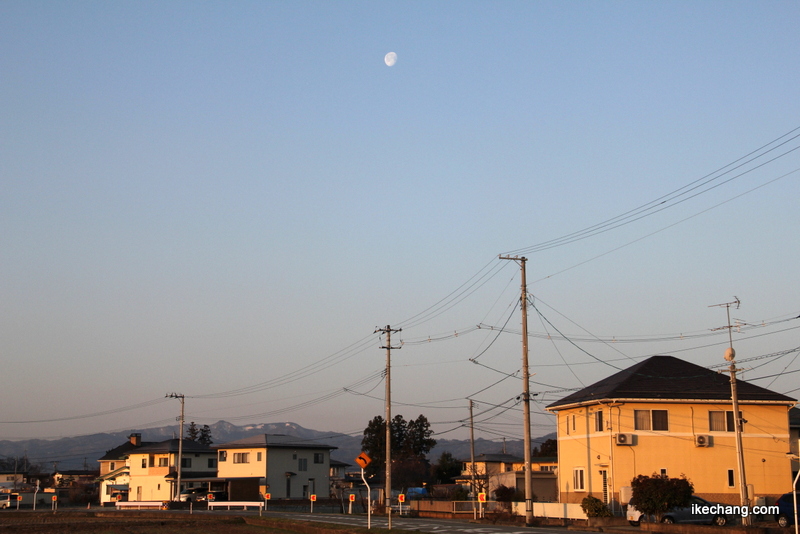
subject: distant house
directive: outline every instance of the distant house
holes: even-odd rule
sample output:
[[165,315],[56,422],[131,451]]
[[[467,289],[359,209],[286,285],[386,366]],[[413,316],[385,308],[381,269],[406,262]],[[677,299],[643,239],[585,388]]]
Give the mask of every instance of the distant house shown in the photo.
[[95,483],[99,475],[99,470],[61,470],[53,473],[53,481],[55,487],[70,487],[78,485],[90,485]]
[[352,465],[350,464],[332,459],[330,459],[329,480],[331,490],[331,494],[341,498],[343,488],[344,489],[350,487],[350,485],[347,480],[346,473],[346,469]]
[[[172,439],[138,447],[127,452],[130,479],[128,497],[129,501],[162,501],[171,500],[176,492],[178,465],[179,439]],[[209,446],[183,439],[181,466],[181,490],[194,487],[201,487],[217,477],[217,462],[215,453]]]
[[229,495],[231,500],[248,500],[260,498],[263,493],[270,493],[272,499],[307,498],[314,493],[326,499],[330,493],[330,451],[337,447],[295,437],[277,434],[262,434],[216,446],[218,463],[218,476],[228,481]]
[[[796,458],[800,453],[800,409],[794,407],[789,410],[790,447],[790,451]],[[791,464],[792,476],[792,480],[794,480],[800,468],[800,462],[796,459],[792,459]]]
[[[477,492],[485,492],[491,495],[500,485],[515,488],[524,494],[525,463],[524,459],[508,454],[498,453],[496,454],[482,454],[475,457],[475,486]],[[548,457],[533,457],[531,461],[531,467],[534,493],[537,501],[552,501],[556,499],[557,491],[555,470],[558,464],[556,458]],[[456,478],[456,482],[467,488],[472,488],[472,461],[466,460],[462,462],[463,467],[461,476]]]
[[[709,500],[739,505],[740,482],[734,433],[735,425],[729,376],[671,356],[653,356],[549,405],[546,409],[557,414],[559,500],[565,503],[577,503],[590,494],[608,503],[620,503],[620,488],[628,487],[637,475],[664,474],[671,477],[685,476],[693,483],[696,494]],[[740,414],[745,426],[742,434],[746,478],[754,497],[773,499],[791,489],[790,461],[786,454],[790,447],[789,409],[796,403],[795,399],[737,379]]]
[[130,452],[143,446],[153,444],[153,442],[142,442],[140,433],[132,433],[127,441],[121,445],[110,450],[98,460],[100,464],[100,473],[98,479],[100,484],[99,491],[100,505],[112,504],[116,496],[120,494],[126,501],[129,490],[130,474],[128,459]]
[[23,473],[4,471],[0,471],[0,491],[5,490],[11,490],[19,488],[25,481],[25,474]]

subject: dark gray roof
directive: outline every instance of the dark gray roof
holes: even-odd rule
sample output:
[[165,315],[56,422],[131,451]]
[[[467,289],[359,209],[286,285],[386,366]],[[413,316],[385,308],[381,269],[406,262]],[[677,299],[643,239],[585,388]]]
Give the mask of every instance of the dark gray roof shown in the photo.
[[126,441],[125,443],[106,452],[106,454],[97,461],[112,460],[123,460],[134,450],[146,446],[152,445],[156,442],[142,442],[140,446],[133,445],[130,441]]
[[248,448],[283,448],[306,449],[337,449],[337,447],[324,444],[311,440],[280,434],[260,434],[231,442],[214,446],[215,449]]
[[[158,453],[178,452],[180,440],[176,438],[160,442],[152,443],[135,448],[126,454],[134,454],[145,453],[149,454]],[[214,451],[208,446],[184,438],[182,447],[183,453],[213,453]]]
[[[547,406],[556,409],[572,405],[615,400],[641,400],[648,399],[668,401],[731,401],[731,388],[729,375],[717,372],[671,356],[653,356],[637,364],[614,374]],[[797,400],[741,380],[737,380],[738,399],[743,402],[774,402],[792,404]]]

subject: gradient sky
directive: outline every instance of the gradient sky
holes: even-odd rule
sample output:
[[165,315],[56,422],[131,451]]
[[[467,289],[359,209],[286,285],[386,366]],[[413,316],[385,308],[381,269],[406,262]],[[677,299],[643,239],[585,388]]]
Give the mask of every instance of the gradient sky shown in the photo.
[[[742,299],[732,316],[749,324],[733,334],[740,361],[747,381],[800,397],[798,294],[800,167],[800,4],[796,2],[55,2],[11,0],[0,3],[0,386],[0,439],[47,438],[173,424],[180,405],[164,394],[184,393],[188,419],[206,425],[222,419],[238,424],[291,421],[312,429],[358,433],[383,410],[385,353],[375,327],[404,328],[393,338],[393,413],[428,416],[440,438],[466,438],[467,396],[478,402],[479,438],[522,437],[519,380],[520,359],[519,268],[498,254],[525,254],[532,303],[530,320],[535,436],[555,430],[542,406],[653,354],[672,354],[705,366],[720,364],[727,342],[725,310],[711,305]],[[587,228],[655,201],[660,203],[616,228],[552,248],[535,246]],[[391,68],[382,59],[392,50],[399,58]],[[662,198],[695,182],[683,196]]]

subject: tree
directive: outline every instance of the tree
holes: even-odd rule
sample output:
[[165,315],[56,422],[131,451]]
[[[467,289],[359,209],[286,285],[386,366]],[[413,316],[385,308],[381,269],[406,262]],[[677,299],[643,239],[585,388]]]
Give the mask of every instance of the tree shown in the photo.
[[542,443],[540,447],[535,447],[532,452],[532,457],[557,457],[557,441],[554,439],[549,439]]
[[453,482],[453,479],[461,474],[462,462],[454,458],[451,452],[443,452],[440,456],[437,462],[433,467],[433,477],[435,482],[439,484],[449,484]]
[[[426,454],[436,445],[436,440],[431,438],[432,433],[429,422],[422,414],[416,419],[408,422],[399,414],[393,418],[390,426],[391,438],[391,452],[393,463],[403,463],[408,470],[411,466],[406,460],[416,460],[417,464],[412,471],[416,473],[421,473],[419,462],[427,468]],[[386,436],[385,420],[380,416],[376,416],[368,424],[364,431],[362,441],[362,448],[373,461],[365,470],[369,476],[385,472]],[[396,468],[393,467],[393,477]]]
[[669,509],[687,506],[693,493],[693,484],[683,476],[679,478],[670,478],[665,475],[655,474],[651,477],[640,475],[631,481],[632,495],[629,504],[635,507],[638,511],[647,516],[654,515],[658,522]]
[[197,440],[200,444],[209,446],[213,443],[212,439],[211,430],[208,425],[203,425],[199,432],[199,436]]
[[187,439],[193,441],[198,441],[199,434],[199,430],[195,422],[193,420],[189,426],[187,430]]

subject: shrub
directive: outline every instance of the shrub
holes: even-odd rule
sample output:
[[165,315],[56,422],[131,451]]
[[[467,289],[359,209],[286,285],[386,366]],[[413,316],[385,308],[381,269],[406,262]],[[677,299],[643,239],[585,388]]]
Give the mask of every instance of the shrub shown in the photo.
[[665,475],[655,475],[651,477],[640,475],[633,479],[631,484],[632,490],[632,496],[629,504],[633,505],[640,513],[647,515],[654,515],[659,522],[663,516],[669,509],[687,506],[693,493],[693,485],[683,476],[679,478],[670,478]]
[[612,517],[612,514],[607,505],[602,500],[590,495],[582,500],[581,507],[588,517]]

